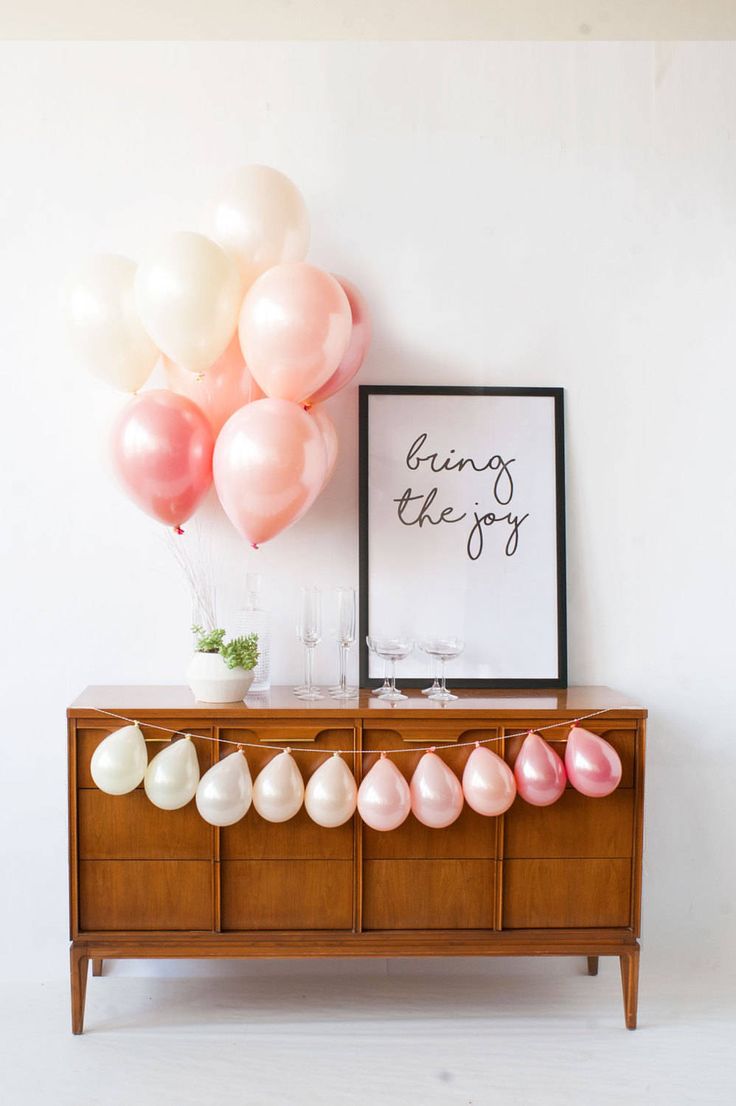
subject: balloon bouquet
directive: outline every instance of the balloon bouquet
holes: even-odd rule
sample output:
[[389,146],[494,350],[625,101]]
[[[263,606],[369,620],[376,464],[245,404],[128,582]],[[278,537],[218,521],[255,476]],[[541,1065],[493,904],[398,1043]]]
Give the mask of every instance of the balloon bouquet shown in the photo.
[[[104,254],[90,259],[66,282],[64,311],[72,344],[81,361],[110,385],[136,395],[118,417],[112,431],[113,464],[129,497],[145,512],[178,532],[200,505],[213,479],[220,502],[235,528],[256,548],[305,515],[329,480],[337,460],[337,435],[330,417],[320,405],[346,385],[359,370],[370,342],[370,322],[365,302],[354,284],[305,262],[309,239],[309,220],[301,193],[285,175],[266,166],[248,166],[235,173],[211,203],[206,218],[210,237],[190,232],[172,233],[138,266],[127,258]],[[168,387],[138,393],[161,359]]]

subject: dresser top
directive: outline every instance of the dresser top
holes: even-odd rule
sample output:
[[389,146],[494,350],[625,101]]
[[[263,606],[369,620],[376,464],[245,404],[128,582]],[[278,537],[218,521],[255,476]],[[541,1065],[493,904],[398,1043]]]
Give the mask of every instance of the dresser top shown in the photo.
[[305,702],[295,696],[291,687],[275,686],[268,692],[248,695],[244,703],[224,704],[209,704],[196,701],[187,686],[135,685],[99,685],[87,687],[70,706],[68,715],[75,718],[95,716],[99,710],[149,718],[201,714],[210,717],[229,719],[257,715],[280,717],[312,715],[322,717],[389,717],[398,713],[418,717],[437,716],[439,711],[450,715],[473,717],[553,716],[569,717],[605,710],[613,716],[646,717],[646,709],[623,694],[603,686],[579,686],[566,689],[517,690],[453,689],[459,698],[447,704],[431,702],[416,689],[406,690],[408,698],[396,704],[386,703],[363,688],[356,698],[342,704],[327,696],[322,700]]

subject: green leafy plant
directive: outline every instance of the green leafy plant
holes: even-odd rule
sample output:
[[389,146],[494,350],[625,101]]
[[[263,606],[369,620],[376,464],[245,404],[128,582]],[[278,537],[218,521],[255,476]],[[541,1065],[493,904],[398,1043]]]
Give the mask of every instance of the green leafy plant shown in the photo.
[[226,631],[223,629],[217,629],[207,632],[199,625],[194,625],[191,630],[197,637],[195,648],[197,652],[212,653],[219,653],[223,645]]
[[200,626],[195,625],[191,629],[197,637],[195,645],[196,651],[201,652],[221,655],[229,669],[240,667],[246,670],[252,670],[256,666],[259,657],[258,644],[258,635],[254,633],[246,636],[240,636],[225,643],[225,630],[220,628],[207,632]]

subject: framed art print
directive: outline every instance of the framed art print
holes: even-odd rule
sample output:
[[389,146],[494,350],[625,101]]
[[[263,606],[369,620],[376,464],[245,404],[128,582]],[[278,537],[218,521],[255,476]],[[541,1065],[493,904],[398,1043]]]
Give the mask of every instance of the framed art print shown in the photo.
[[383,677],[383,662],[368,651],[365,636],[407,637],[416,644],[412,654],[398,666],[398,681],[406,686],[425,686],[433,674],[432,661],[421,651],[421,641],[454,635],[464,641],[463,653],[447,666],[448,681],[462,687],[567,687],[563,390],[559,389],[360,386],[360,665],[362,686],[376,686]]

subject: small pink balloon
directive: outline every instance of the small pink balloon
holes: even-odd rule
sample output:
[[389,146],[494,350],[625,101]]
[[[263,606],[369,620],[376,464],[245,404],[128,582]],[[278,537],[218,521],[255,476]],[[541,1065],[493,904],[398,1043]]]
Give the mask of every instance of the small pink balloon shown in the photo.
[[113,464],[127,493],[139,507],[162,523],[179,528],[194,512],[207,492],[212,479],[213,434],[210,425],[201,410],[189,399],[162,389],[145,392],[137,396],[125,407],[114,424],[111,439]]
[[241,310],[239,328],[240,345],[246,362],[260,387],[269,397],[301,402],[318,391],[337,369],[348,346],[352,324],[349,300],[338,281],[328,273],[304,262],[291,262],[273,266],[258,277],[247,292]]
[[314,407],[309,410],[310,416],[316,421],[324,440],[327,458],[327,468],[323,484],[323,489],[329,483],[337,461],[339,444],[336,430],[333,422],[325,410],[320,407]]
[[363,779],[358,790],[357,808],[362,819],[369,827],[379,831],[388,831],[398,828],[407,818],[411,808],[411,802],[409,784],[394,763],[383,754]]
[[251,375],[244,362],[236,335],[225,352],[202,376],[193,374],[164,356],[163,361],[168,385],[175,394],[183,395],[193,401],[203,412],[211,424],[215,438],[229,417],[239,408],[254,400],[264,398],[264,394]]
[[222,428],[215,447],[213,465],[215,486],[223,508],[236,529],[254,546],[270,540],[305,514],[322,489],[326,468],[326,446],[317,422],[297,404],[282,399],[261,399],[249,404],[235,412]]
[[545,806],[550,805],[559,799],[565,790],[566,782],[565,767],[561,759],[548,743],[543,740],[539,734],[531,732],[526,737],[515,762],[514,774],[519,795],[527,802],[536,806]]
[[597,798],[609,795],[618,787],[622,774],[622,764],[617,751],[606,741],[597,735],[579,726],[574,726],[569,733],[565,754],[565,767],[572,786],[585,796]]
[[338,367],[329,379],[310,398],[310,403],[320,403],[341,390],[357,373],[361,367],[369,348],[372,328],[370,316],[366,302],[356,286],[342,276],[334,276],[345,292],[351,309],[352,325],[348,347]]
[[444,828],[456,821],[462,810],[464,801],[462,788],[456,776],[441,758],[432,750],[422,756],[413,774],[410,785],[411,809],[418,821],[431,828]]
[[479,814],[486,816],[499,816],[509,809],[515,799],[517,789],[513,773],[504,760],[491,750],[478,744],[469,756],[463,773],[462,784],[465,799],[470,807]]

